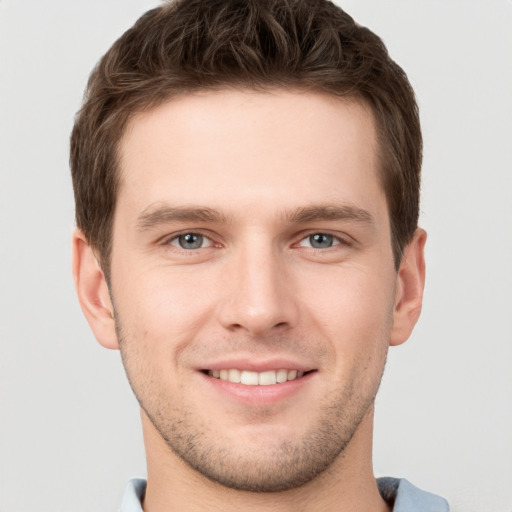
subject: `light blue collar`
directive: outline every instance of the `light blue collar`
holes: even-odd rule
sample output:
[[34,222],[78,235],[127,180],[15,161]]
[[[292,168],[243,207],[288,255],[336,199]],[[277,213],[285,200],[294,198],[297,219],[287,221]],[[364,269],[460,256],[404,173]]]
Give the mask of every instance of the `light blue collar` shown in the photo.
[[434,494],[424,491],[411,484],[408,480],[386,477],[377,479],[379,491],[384,499],[391,505],[393,505],[393,512],[449,512],[449,506],[447,501],[443,498]]
[[[377,479],[379,490],[384,499],[393,506],[393,512],[449,512],[449,507],[447,501],[443,498],[428,492],[420,490],[405,479],[399,479],[386,477]],[[142,479],[133,479],[128,482],[121,504],[120,512],[143,512],[141,503],[146,489],[146,480]]]

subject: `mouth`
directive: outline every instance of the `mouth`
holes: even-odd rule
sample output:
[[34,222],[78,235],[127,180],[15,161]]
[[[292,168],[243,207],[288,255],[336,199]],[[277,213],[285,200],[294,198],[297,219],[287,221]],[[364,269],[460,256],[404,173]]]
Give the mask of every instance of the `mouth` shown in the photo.
[[232,383],[250,386],[267,386],[279,384],[283,384],[290,381],[295,381],[317,370],[306,370],[308,371],[281,368],[283,369],[269,370],[259,372],[232,368],[230,369],[209,370],[207,369],[201,371],[212,378]]

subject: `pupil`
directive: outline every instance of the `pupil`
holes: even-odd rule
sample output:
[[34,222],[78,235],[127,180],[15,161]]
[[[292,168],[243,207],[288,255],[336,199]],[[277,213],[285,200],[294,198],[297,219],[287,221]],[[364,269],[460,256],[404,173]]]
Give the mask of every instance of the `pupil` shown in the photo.
[[331,235],[323,234],[322,235],[321,233],[310,236],[310,242],[312,247],[317,248],[328,248],[332,246],[333,244],[333,238]]
[[196,249],[202,246],[203,239],[202,235],[190,233],[189,234],[181,235],[179,238],[179,243],[182,248],[187,249]]

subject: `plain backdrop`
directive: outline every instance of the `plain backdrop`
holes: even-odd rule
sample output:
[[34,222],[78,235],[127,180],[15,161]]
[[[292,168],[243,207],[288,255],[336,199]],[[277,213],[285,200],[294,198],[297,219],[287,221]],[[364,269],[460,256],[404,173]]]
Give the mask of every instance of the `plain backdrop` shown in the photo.
[[[448,497],[455,512],[512,512],[512,2],[508,0],[346,0],[339,3],[360,22],[382,36],[395,60],[404,67],[416,89],[423,123],[425,150],[421,225],[429,231],[427,250],[428,273],[423,315],[410,341],[392,350],[377,405],[374,462],[376,475],[406,477],[418,486]],[[117,511],[126,480],[146,473],[137,405],[126,381],[118,353],[104,350],[95,342],[75,299],[70,269],[70,237],[74,224],[74,209],[68,165],[68,138],[89,72],[111,43],[156,1],[140,0],[0,0],[0,301],[0,394],[0,512]]]

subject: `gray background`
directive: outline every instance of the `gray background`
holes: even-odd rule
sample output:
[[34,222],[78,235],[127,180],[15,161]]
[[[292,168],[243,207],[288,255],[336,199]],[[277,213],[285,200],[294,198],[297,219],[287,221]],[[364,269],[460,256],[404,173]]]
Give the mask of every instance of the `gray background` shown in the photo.
[[[349,0],[339,2],[349,13],[383,37],[393,57],[406,69],[418,95],[424,128],[425,148],[422,224],[428,231],[428,276],[423,316],[409,343],[392,350],[377,406],[374,461],[377,475],[405,476],[417,485],[450,498],[454,512],[512,512],[512,150],[512,3],[508,0]],[[158,3],[150,0],[0,0],[0,336],[0,512],[116,511],[127,478],[146,473],[137,406],[124,376],[118,353],[102,349],[93,339],[75,298],[70,269],[70,237],[73,227],[73,202],[67,160],[69,134],[89,71],[111,43],[143,12]]]

